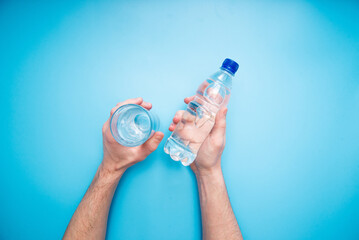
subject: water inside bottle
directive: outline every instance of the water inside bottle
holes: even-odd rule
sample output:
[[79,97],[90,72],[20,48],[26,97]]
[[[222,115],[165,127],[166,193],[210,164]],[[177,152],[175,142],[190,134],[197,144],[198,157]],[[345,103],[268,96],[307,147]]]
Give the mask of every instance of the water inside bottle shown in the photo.
[[170,155],[173,160],[177,161],[181,161],[184,166],[188,166],[189,165],[195,160],[196,156],[189,147],[187,147],[181,142],[176,141],[172,136],[167,140],[165,148],[165,152]]
[[192,163],[195,159],[198,151],[201,145],[213,127],[214,123],[215,114],[214,114],[206,109],[203,104],[200,104],[196,101],[192,101],[189,105],[187,111],[183,115],[181,121],[177,125],[175,130],[168,140],[165,146],[165,152],[170,155],[173,160],[177,161],[181,161],[184,166],[187,166]]

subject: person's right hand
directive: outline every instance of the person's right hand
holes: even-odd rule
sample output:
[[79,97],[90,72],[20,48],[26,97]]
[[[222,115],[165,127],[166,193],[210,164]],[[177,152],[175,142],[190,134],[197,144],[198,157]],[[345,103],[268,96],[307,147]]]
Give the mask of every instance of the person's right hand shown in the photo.
[[[221,108],[217,114],[215,119],[215,123],[211,131],[205,140],[202,144],[197,154],[195,161],[191,164],[191,168],[196,175],[206,175],[218,170],[221,170],[221,156],[225,146],[226,120],[227,108]],[[184,112],[185,111],[181,110],[176,113],[172,123],[169,128],[170,131],[174,131],[177,125],[180,121]],[[187,104],[193,100],[195,96],[184,99],[185,103]]]
[[112,116],[118,108],[126,104],[136,104],[141,106],[148,110],[152,109],[152,104],[148,102],[143,101],[143,99],[139,97],[140,98],[129,99],[125,101],[119,103],[110,111],[110,116],[103,126],[102,133],[103,131],[103,145],[104,155],[102,164],[108,171],[113,172],[119,172],[121,173],[131,166],[143,160],[157,148],[163,138],[164,134],[161,132],[155,132],[153,136],[140,146],[133,147],[129,147],[123,146],[116,141],[113,137],[110,130],[110,123]]

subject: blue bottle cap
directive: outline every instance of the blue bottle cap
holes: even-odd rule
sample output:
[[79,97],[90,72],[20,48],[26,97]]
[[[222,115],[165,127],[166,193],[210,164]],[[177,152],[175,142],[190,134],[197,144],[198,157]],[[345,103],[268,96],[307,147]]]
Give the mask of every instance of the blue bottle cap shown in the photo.
[[228,58],[226,58],[222,64],[221,69],[225,70],[229,72],[234,75],[235,74],[239,67],[238,63],[237,63],[234,61]]

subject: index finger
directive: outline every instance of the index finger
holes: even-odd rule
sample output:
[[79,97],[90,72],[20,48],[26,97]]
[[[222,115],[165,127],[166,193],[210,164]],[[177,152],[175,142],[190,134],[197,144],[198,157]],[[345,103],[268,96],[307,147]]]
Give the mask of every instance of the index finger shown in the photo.
[[[117,107],[118,107],[128,104],[135,104],[139,105],[148,110],[150,110],[152,108],[152,104],[149,102],[144,101],[143,99],[139,97],[140,98],[129,99],[123,102],[118,103],[116,106]],[[142,99],[142,101],[138,101],[137,99]]]
[[137,97],[139,98],[128,99],[124,101],[117,104],[116,105],[115,107],[111,109],[110,116],[111,118],[112,116],[117,109],[122,106],[128,104],[134,104],[141,105],[143,102],[143,98],[141,97]]
[[192,101],[194,100],[195,96],[190,96],[192,97],[186,97],[184,100],[185,103],[187,104]]

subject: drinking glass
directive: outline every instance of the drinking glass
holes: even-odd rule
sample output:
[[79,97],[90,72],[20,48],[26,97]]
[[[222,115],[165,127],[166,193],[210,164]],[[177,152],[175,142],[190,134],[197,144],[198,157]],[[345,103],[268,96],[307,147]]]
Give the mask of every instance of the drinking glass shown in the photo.
[[110,127],[112,135],[117,142],[124,146],[131,147],[138,146],[142,144],[154,134],[159,128],[160,123],[157,115],[138,105],[134,104],[128,104],[120,107],[116,110],[111,119],[110,123]]

